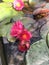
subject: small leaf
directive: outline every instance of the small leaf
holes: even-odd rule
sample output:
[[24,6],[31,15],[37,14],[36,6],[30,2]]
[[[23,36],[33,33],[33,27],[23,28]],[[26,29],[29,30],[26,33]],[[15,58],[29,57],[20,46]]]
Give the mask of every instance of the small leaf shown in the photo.
[[13,42],[17,41],[16,40],[16,38],[10,36],[9,32],[6,37],[7,37],[8,41]]
[[38,0],[29,0],[29,4],[32,6],[34,6],[37,2],[38,4]]

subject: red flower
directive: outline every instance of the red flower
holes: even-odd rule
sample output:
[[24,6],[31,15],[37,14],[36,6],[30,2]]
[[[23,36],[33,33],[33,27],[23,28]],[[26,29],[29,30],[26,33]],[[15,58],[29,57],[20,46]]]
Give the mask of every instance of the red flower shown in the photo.
[[18,37],[22,32],[24,27],[21,21],[16,21],[13,25],[11,29],[10,35],[13,37]]
[[22,33],[19,38],[21,40],[29,41],[32,36],[32,34],[28,31],[25,29]]
[[22,10],[22,9],[24,6],[24,2],[21,0],[14,0],[13,7],[17,10]]
[[18,46],[18,50],[22,52],[26,52],[30,47],[30,43],[28,42],[26,42],[22,41]]

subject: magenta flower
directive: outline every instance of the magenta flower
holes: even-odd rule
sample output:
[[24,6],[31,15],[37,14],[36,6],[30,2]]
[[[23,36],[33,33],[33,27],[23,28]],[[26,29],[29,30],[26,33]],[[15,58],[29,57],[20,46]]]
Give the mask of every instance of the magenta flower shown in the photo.
[[19,38],[21,40],[29,41],[32,36],[32,35],[29,31],[25,29],[22,33]]
[[22,52],[26,52],[30,47],[30,42],[23,41],[22,40],[18,46],[18,50]]
[[16,21],[13,25],[11,29],[10,34],[12,37],[18,37],[22,32],[24,27],[21,21]]
[[21,0],[14,0],[13,5],[13,7],[17,10],[22,10],[22,9],[24,6],[24,2]]

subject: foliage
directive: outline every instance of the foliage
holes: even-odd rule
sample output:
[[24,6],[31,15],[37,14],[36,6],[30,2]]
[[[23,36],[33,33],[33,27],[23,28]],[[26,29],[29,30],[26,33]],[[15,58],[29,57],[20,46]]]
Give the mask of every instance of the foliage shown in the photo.
[[49,50],[46,44],[45,40],[41,39],[43,40],[40,40],[31,45],[31,46],[26,56],[27,64],[27,65],[31,65],[29,64],[34,65],[49,65]]
[[5,2],[13,2],[15,0],[2,0]]
[[[17,20],[23,16],[23,12],[21,11],[15,11],[17,10],[13,9],[12,4],[3,2],[1,3],[0,4],[0,36],[4,37],[2,36],[4,36],[8,38],[9,38],[10,34],[9,35],[10,31],[9,30],[12,24],[11,22],[10,22],[12,18],[15,20],[14,17],[16,17],[16,21]],[[5,32],[5,33],[4,34],[4,32]]]
[[[2,0],[4,1],[0,3],[0,37],[6,37],[10,42],[14,42],[16,39],[17,38],[13,38],[10,34],[11,28],[13,23],[18,20],[22,21],[22,22],[24,26],[28,31],[26,32],[30,31],[30,33],[31,31],[34,37],[39,37],[40,35],[43,39],[39,41],[38,41],[31,45],[31,48],[30,45],[30,39],[29,42],[27,41],[28,42],[25,41],[24,43],[24,39],[22,42],[23,37],[23,33],[22,36],[22,40],[20,36],[21,42],[18,48],[19,48],[19,50],[23,51],[27,49],[29,49],[29,50],[26,57],[27,61],[27,64],[30,65],[30,64],[35,65],[42,65],[46,63],[46,61],[49,61],[48,54],[49,56],[49,51],[47,46],[46,45],[46,41],[48,46],[49,44],[49,33],[48,35],[49,31],[48,33],[49,29],[48,30],[49,26],[48,24],[49,22],[48,18],[49,18],[49,17],[46,17],[49,15],[48,12],[49,14],[49,8],[48,10],[49,7],[47,7],[49,5],[48,3],[45,7],[45,2],[43,0],[21,0],[21,3],[20,0],[17,0],[16,3],[13,4],[14,0]],[[23,8],[19,9],[21,6],[20,6],[22,1],[23,4],[24,3],[24,7],[22,4],[22,7]],[[34,40],[32,39],[31,43],[34,43],[32,42],[36,40],[37,39]],[[45,21],[47,23],[45,26]],[[23,46],[23,42],[24,44],[26,46]],[[25,34],[27,35],[29,33]],[[31,39],[29,37],[27,38]],[[44,4],[42,3],[44,2]],[[13,6],[14,5],[16,6]]]

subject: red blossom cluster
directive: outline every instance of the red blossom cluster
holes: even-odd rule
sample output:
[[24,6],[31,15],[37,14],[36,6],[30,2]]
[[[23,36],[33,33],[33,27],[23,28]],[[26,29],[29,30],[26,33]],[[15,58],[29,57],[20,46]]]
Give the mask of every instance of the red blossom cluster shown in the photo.
[[29,49],[30,45],[30,39],[32,36],[32,35],[24,26],[20,20],[18,22],[17,20],[14,24],[13,22],[13,26],[12,26],[10,34],[11,36],[16,38],[17,40],[17,37],[20,41],[19,46],[18,44],[18,49],[23,52],[27,51]]

